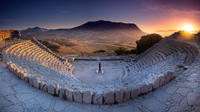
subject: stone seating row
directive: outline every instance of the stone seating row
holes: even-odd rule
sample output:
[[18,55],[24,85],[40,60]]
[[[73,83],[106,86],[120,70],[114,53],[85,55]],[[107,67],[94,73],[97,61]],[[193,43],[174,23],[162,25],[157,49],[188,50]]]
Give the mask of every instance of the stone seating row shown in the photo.
[[[142,58],[137,58],[140,59],[135,62],[134,60],[133,62],[128,64],[128,66],[133,66],[131,65],[139,66],[136,68],[140,68],[141,70],[145,67],[153,65],[158,62],[164,59],[166,59],[166,57],[176,53],[179,52],[179,53],[182,52],[186,54],[184,63],[182,64],[188,65],[192,63],[195,58],[198,54],[198,49],[190,45],[189,44],[176,42],[176,45],[174,42],[174,45],[170,46],[169,45],[167,46],[162,44],[160,45],[156,45],[159,47],[155,49],[150,49],[151,52],[147,51],[148,53],[149,54],[144,53]],[[145,54],[147,55],[144,55]]]
[[[4,61],[7,65],[8,69],[17,75],[20,79],[24,80],[32,86],[47,92],[52,95],[59,96],[70,101],[73,101],[81,103],[98,104],[111,104],[120,103],[136,97],[143,94],[150,92],[155,89],[165,84],[171,80],[175,77],[174,71],[175,71],[177,65],[184,62],[185,56],[186,54],[179,46],[174,49],[168,50],[170,47],[166,45],[164,48],[160,48],[157,44],[158,51],[150,52],[145,55],[141,56],[139,61],[135,62],[136,64],[130,65],[130,71],[127,76],[117,81],[109,83],[103,84],[94,84],[86,83],[82,82],[71,76],[67,75],[63,75],[59,71],[61,70],[56,66],[60,63],[55,57],[36,47],[28,41],[16,44],[5,49],[3,52]],[[196,50],[194,53],[196,54]],[[169,50],[166,52],[164,51]]]
[[44,51],[32,43],[30,42],[32,41],[29,41],[25,43],[22,43],[16,46],[12,46],[10,49],[10,53],[8,54],[13,55],[14,55],[19,58],[24,58],[28,61],[32,61],[38,64],[42,64],[42,65],[50,68],[57,71],[63,71],[70,70],[72,66],[70,65],[72,64],[66,63],[68,64],[63,64],[59,59],[52,57],[49,53]]
[[[135,88],[129,87],[121,88],[111,92],[102,92],[102,94],[96,94],[95,92],[91,91],[77,91],[72,88],[70,88],[59,86],[59,84],[50,84],[46,81],[42,80],[42,78],[34,77],[34,75],[26,73],[26,70],[22,70],[22,68],[18,66],[13,63],[6,63],[10,66],[7,67],[13,72],[20,78],[24,80],[33,86],[37,88],[45,91],[52,95],[59,96],[70,101],[75,101],[80,103],[105,104],[109,104],[120,103],[136,97],[141,94],[144,94],[153,90],[163,85],[173,78],[174,77],[172,73],[170,72],[167,73],[165,77],[162,77],[156,80],[154,84],[145,84],[141,86],[139,87],[141,88]],[[163,79],[167,77],[168,79],[168,81],[167,81]]]

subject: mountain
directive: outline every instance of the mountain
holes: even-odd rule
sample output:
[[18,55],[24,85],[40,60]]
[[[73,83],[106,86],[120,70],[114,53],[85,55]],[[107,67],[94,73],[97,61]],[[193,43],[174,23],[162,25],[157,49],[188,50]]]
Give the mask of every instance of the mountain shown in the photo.
[[27,30],[23,30],[20,32],[41,32],[48,31],[48,29],[38,27],[37,25],[36,27],[25,29]]
[[38,39],[47,41],[52,44],[56,44],[56,45],[60,46],[59,51],[59,53],[63,54],[63,55],[76,52],[83,53],[83,52],[90,53],[96,50],[102,49],[108,51],[108,52],[112,52],[119,47],[124,47],[130,49],[134,48],[136,45],[136,40],[138,40],[145,34],[136,24],[130,23],[114,22],[108,21],[101,20],[97,21],[92,21],[88,22],[76,27],[68,29],[47,29],[38,27],[30,28],[21,31],[22,37],[25,39],[32,39],[30,38],[35,37]]
[[61,38],[78,40],[85,41],[91,40],[96,41],[107,42],[126,43],[135,43],[135,41],[139,39],[141,36],[146,34],[135,24],[131,23],[114,22],[108,21],[100,20],[98,21],[91,21],[76,27],[69,29],[47,29],[38,27],[30,28],[21,31],[23,37],[27,39],[34,37],[41,39],[57,39]]
[[141,31],[135,24],[131,23],[113,22],[109,21],[100,20],[98,21],[94,21],[88,22],[84,24],[74,28],[71,29],[74,30],[95,30],[99,31],[106,30],[129,30],[127,29],[132,30],[139,30]]

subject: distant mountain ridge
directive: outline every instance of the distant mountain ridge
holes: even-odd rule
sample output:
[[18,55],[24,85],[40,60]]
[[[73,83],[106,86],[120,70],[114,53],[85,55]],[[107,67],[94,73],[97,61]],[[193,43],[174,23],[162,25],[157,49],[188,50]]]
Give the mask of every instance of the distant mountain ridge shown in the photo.
[[47,29],[38,27],[30,28],[26,29],[21,31],[22,35],[25,39],[29,39],[33,37],[35,37],[39,39],[58,39],[60,38],[77,40],[86,41],[90,40],[100,42],[107,42],[126,43],[135,43],[135,41],[139,39],[141,36],[146,34],[135,24],[131,23],[114,22],[110,21],[100,20],[98,21],[90,21],[79,26],[73,28],[65,29]]
[[38,26],[25,29],[26,30],[21,30],[22,32],[31,31],[36,32],[34,31],[38,32],[42,32],[52,30],[50,31],[59,30],[129,30],[127,29],[132,30],[130,29],[135,30],[142,31],[136,24],[132,23],[130,23],[116,22],[101,20],[97,21],[90,21],[79,26],[72,28],[55,29],[49,29],[38,27]]
[[74,30],[124,30],[122,29],[128,30],[126,29],[140,30],[135,24],[131,23],[130,23],[114,22],[102,20],[98,20],[100,21],[94,21],[88,22],[77,27],[71,29]]
[[23,32],[41,32],[48,31],[48,29],[38,27],[37,25],[36,27],[28,28],[24,30],[21,31]]

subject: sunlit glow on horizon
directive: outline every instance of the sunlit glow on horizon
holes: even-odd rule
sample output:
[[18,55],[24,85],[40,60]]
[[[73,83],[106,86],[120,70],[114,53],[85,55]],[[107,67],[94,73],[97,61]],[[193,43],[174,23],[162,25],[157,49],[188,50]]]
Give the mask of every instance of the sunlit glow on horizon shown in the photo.
[[182,29],[183,30],[189,33],[193,33],[195,29],[191,24],[187,24],[183,26]]

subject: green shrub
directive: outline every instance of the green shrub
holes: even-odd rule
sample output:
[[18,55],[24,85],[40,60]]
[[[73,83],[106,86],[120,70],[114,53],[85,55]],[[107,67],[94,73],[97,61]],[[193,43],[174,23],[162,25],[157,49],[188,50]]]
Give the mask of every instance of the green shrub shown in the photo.
[[118,48],[114,51],[117,55],[128,54],[130,51],[123,47],[120,47]]
[[105,53],[106,51],[102,49],[98,50],[97,50],[92,53]]
[[138,54],[142,53],[143,52],[154,45],[155,44],[159,42],[162,38],[163,37],[158,34],[150,34],[148,35],[142,36],[141,39],[136,41],[137,46],[136,49],[135,53]]
[[130,50],[130,54],[135,54],[136,52],[136,48]]

